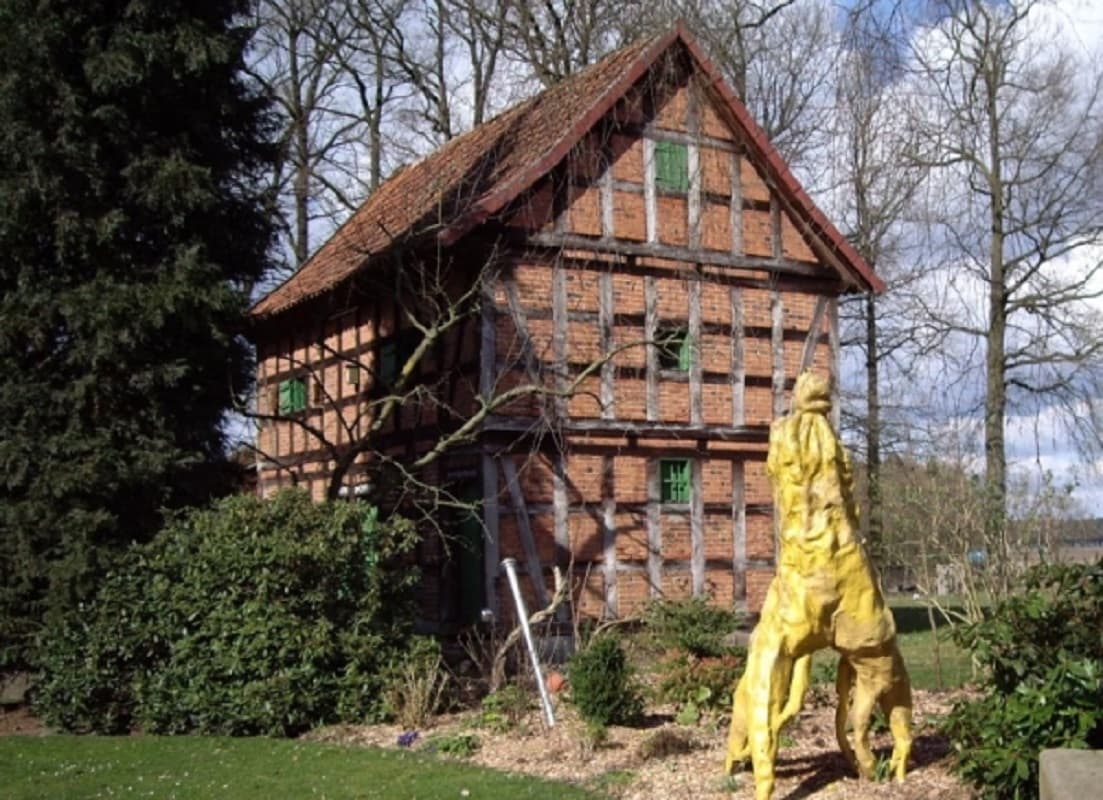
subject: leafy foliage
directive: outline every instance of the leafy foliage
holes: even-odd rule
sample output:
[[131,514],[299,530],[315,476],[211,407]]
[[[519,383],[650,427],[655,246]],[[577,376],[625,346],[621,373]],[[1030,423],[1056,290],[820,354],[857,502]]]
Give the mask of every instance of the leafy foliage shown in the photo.
[[648,605],[644,619],[649,638],[662,650],[679,650],[697,657],[719,657],[732,653],[734,649],[726,644],[726,639],[739,624],[739,616],[732,611],[710,605],[706,598],[696,597],[682,600],[657,600]]
[[416,575],[401,564],[416,540],[412,526],[404,520],[379,521],[374,508],[354,503],[314,504],[304,492],[288,491],[268,500],[239,496],[222,500],[210,509],[178,514],[150,544],[138,547],[106,579],[93,601],[54,622],[46,632],[35,700],[38,712],[53,724],[72,731],[123,732],[136,722],[149,732],[290,735],[323,722],[380,716],[388,667],[401,661],[411,632],[412,607],[407,597]]
[[735,652],[719,657],[700,658],[674,651],[662,659],[657,666],[660,679],[657,692],[660,700],[685,706],[691,704],[698,710],[723,710],[730,707],[733,690],[745,667],[745,654]]
[[593,640],[588,647],[575,655],[569,663],[569,678],[572,699],[584,719],[599,725],[620,724],[631,724],[640,718],[643,712],[643,698],[627,661],[623,648],[615,638],[605,636]]
[[446,668],[439,643],[436,639],[420,636],[414,638],[409,649],[398,663],[391,664],[386,675],[384,697],[386,714],[393,718],[405,729],[412,730],[423,727],[446,705],[451,686],[451,674]]
[[204,502],[223,491],[232,471],[223,461],[223,416],[250,373],[250,357],[238,334],[251,287],[262,274],[271,237],[265,176],[275,156],[266,101],[245,83],[241,71],[248,33],[240,24],[249,5],[245,0],[43,3],[32,0],[1,0],[0,5],[0,242],[0,458],[4,475],[0,488],[0,668],[26,663],[34,636],[49,610],[67,610],[91,594],[119,550],[134,540],[147,541],[162,524],[160,509]]
[[481,742],[478,736],[472,733],[459,732],[452,734],[443,734],[432,737],[425,742],[424,749],[428,752],[434,752],[455,758],[465,759],[473,756],[481,748]]
[[528,697],[518,685],[508,685],[485,696],[481,702],[481,713],[479,719],[479,725],[500,733],[509,731],[518,727],[528,710],[530,705]]
[[971,649],[988,673],[987,693],[980,699],[959,703],[948,718],[945,728],[955,747],[957,770],[990,798],[1023,798],[1036,796],[1038,781],[1037,767],[1039,750],[1052,747],[1103,748],[1103,560],[1093,565],[1039,567],[1028,575],[1023,592],[1004,601],[983,621],[957,630],[954,637]]

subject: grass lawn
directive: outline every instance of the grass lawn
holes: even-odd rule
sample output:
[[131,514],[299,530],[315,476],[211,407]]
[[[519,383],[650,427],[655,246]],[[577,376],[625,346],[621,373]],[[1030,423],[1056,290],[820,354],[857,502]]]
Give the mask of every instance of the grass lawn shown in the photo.
[[[949,637],[949,627],[944,618],[935,612],[936,631],[931,630],[927,609],[923,601],[900,597],[891,597],[888,602],[893,611],[898,631],[898,643],[913,686],[924,689],[957,688],[973,678],[970,654],[956,645]],[[939,684],[936,654],[941,660],[942,684]]]
[[594,796],[579,788],[511,775],[411,753],[342,747],[278,739],[198,737],[80,737],[60,736],[0,738],[0,796],[5,800],[74,800],[86,798],[157,798],[161,800],[208,800],[218,798],[257,800],[312,798],[335,800],[462,798],[542,798],[548,800],[593,800]]

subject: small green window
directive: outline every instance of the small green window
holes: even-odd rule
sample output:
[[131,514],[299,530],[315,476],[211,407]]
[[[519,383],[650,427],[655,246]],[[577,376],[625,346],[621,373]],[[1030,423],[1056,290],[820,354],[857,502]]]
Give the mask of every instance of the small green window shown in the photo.
[[278,386],[278,413],[282,415],[294,413],[305,409],[307,394],[305,382],[297,377],[281,381]]
[[662,503],[670,503],[685,504],[690,502],[691,480],[690,460],[686,459],[664,459],[659,461],[660,471],[660,498]]
[[687,192],[689,187],[688,152],[688,145],[667,141],[655,141],[656,184],[659,189],[676,192]]
[[656,342],[659,352],[659,369],[688,372],[693,362],[693,343],[687,329],[683,327],[671,327],[662,329],[657,333]]

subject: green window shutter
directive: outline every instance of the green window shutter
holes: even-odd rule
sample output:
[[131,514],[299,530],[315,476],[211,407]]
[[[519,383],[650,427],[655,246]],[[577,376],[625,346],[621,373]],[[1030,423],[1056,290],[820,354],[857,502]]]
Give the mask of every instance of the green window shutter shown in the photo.
[[687,334],[682,339],[678,354],[678,368],[683,371],[689,371],[691,367],[693,359],[693,343],[691,338]]
[[660,461],[660,471],[661,487],[660,500],[665,503],[688,503],[690,498],[691,471],[689,461],[685,459],[665,459]]
[[656,183],[658,188],[678,192],[687,192],[689,187],[688,160],[688,146],[683,144],[665,141],[655,141]]
[[288,414],[303,410],[306,406],[306,387],[304,382],[299,379],[293,378],[280,382],[278,389],[278,413],[282,415]]

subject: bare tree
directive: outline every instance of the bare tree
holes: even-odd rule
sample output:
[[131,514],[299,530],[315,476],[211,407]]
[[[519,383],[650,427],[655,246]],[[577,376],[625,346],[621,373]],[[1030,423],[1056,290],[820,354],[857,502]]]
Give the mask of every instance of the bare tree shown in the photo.
[[305,261],[310,252],[309,229],[314,211],[311,206],[315,188],[314,172],[319,158],[315,142],[340,85],[340,75],[332,63],[336,45],[329,33],[328,23],[334,13],[334,5],[328,0],[262,0],[257,6],[257,31],[254,38],[252,72],[266,88],[282,113],[285,125],[281,141],[281,156],[274,182],[288,206],[285,230],[295,267]]
[[990,606],[1018,591],[1022,574],[1040,561],[1058,561],[1061,557],[1062,520],[1075,510],[1067,489],[1049,480],[1034,483],[1022,474],[1013,474],[1014,501],[1010,509],[1013,518],[1003,530],[993,533],[988,523],[984,482],[969,468],[973,461],[971,445],[952,432],[942,431],[938,456],[925,458],[910,452],[885,461],[885,510],[895,523],[886,532],[886,545],[908,569],[920,592],[948,622],[978,622]]
[[514,59],[528,68],[543,87],[551,86],[601,58],[624,43],[622,20],[635,12],[634,3],[625,3],[614,0],[547,0],[537,3],[526,0],[506,0],[503,19],[506,25],[505,47]]
[[495,80],[499,72],[505,34],[506,0],[421,0],[403,4],[401,20],[391,21],[395,44],[393,59],[396,71],[408,85],[417,99],[415,117],[420,133],[433,145],[437,145],[484,121],[493,105]]
[[[887,378],[901,379],[918,353],[929,351],[933,344],[923,337],[923,327],[912,325],[912,293],[918,268],[911,260],[917,255],[907,242],[911,206],[926,172],[905,158],[915,148],[915,130],[906,123],[913,100],[898,83],[902,73],[900,34],[892,16],[873,16],[870,7],[858,6],[849,13],[836,75],[836,109],[831,121],[832,157],[829,162],[836,217],[842,220],[849,239],[861,255],[885,279],[887,290],[882,298],[872,294],[853,297],[842,304],[843,346],[859,352],[864,369],[864,397],[852,406],[865,409],[854,422],[864,445],[862,451],[866,474],[865,526],[868,545],[874,557],[880,560],[884,519],[880,476],[886,420],[882,403],[881,384]],[[897,405],[907,402],[896,392]]]
[[1103,219],[1099,212],[1103,182],[1103,76],[1100,65],[1061,47],[1041,3],[1031,0],[991,3],[978,0],[945,0],[937,5],[936,21],[917,37],[912,51],[925,101],[916,125],[933,149],[917,154],[917,162],[935,169],[932,213],[945,246],[952,255],[942,270],[932,270],[925,314],[970,352],[970,341],[983,353],[983,409],[987,522],[992,532],[1005,526],[1008,470],[1004,426],[1010,409],[1029,412],[1048,406],[1064,407],[1067,420],[1090,446],[1101,442],[1097,404],[1103,367],[1102,319],[1087,303],[1101,295]]

